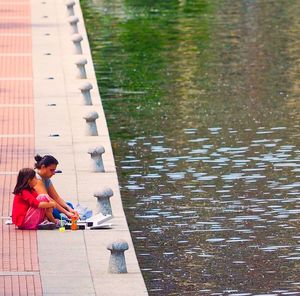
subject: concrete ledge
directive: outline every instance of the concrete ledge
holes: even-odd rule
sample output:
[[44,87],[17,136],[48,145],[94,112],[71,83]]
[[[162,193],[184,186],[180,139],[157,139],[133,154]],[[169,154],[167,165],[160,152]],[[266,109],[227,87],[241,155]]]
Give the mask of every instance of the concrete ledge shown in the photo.
[[[108,130],[95,75],[90,50],[79,1],[74,6],[75,15],[79,18],[78,29],[83,38],[81,44],[83,55],[77,55],[73,53],[74,47],[71,37],[66,6],[64,0],[31,0],[32,6],[33,62],[34,79],[36,152],[42,154],[52,154],[60,161],[59,168],[63,171],[52,178],[57,190],[64,199],[75,203],[79,203],[90,208],[95,212],[97,208],[97,201],[93,193],[104,187],[110,187],[114,193],[110,200],[114,218],[110,221],[113,225],[113,229],[105,230],[67,231],[63,233],[56,231],[38,231],[38,242],[40,269],[44,295],[131,295],[148,295],[146,288],[138,263],[123,209]],[[108,274],[108,266],[110,253],[106,248],[108,244],[119,239],[125,239],[129,245],[129,250],[125,252],[128,274]],[[83,105],[79,88],[83,80],[76,78],[77,69],[75,63],[79,56],[86,58],[88,63],[85,68],[87,75],[86,81],[92,83],[93,87],[91,93],[93,105]],[[103,160],[105,169],[105,173],[93,173],[90,168],[91,160],[90,156],[87,152],[89,148],[98,145],[104,146]],[[82,116],[91,111],[95,111],[100,115],[96,121],[98,136],[84,136],[85,121]]]

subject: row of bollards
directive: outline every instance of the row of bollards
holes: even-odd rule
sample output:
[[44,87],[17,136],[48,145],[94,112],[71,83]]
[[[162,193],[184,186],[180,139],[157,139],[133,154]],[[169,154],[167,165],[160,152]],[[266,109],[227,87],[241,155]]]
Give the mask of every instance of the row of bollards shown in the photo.
[[[127,273],[127,271],[124,253],[128,248],[128,243],[123,240],[118,240],[111,243],[106,247],[111,252],[108,271],[111,273]],[[75,0],[69,0],[65,2],[67,8],[68,20],[70,25],[71,39],[74,45],[73,52],[76,55],[82,55],[83,53],[81,42],[83,41],[83,37],[79,33],[78,26],[79,18],[75,14],[74,10]],[[105,188],[100,191],[94,193],[94,195],[97,199],[97,210],[104,215],[112,215],[112,211],[110,201],[110,197],[113,196],[113,192],[111,188]],[[102,154],[106,152],[103,146],[97,146],[88,149],[88,154],[90,154],[92,165],[92,172],[105,172]],[[83,118],[86,122],[84,135],[89,136],[98,136],[98,131],[96,121],[99,117],[98,113],[95,111],[90,111]],[[82,96],[82,105],[93,105],[90,91],[93,89],[93,85],[89,82],[85,81],[79,86]],[[76,78],[81,79],[87,79],[87,74],[84,66],[87,64],[87,59],[81,56],[77,60],[75,63],[77,70]]]
[[[79,18],[74,15],[74,9],[75,1],[70,0],[66,2],[67,11],[69,16],[68,21],[71,27],[71,33],[72,35],[71,40],[74,45],[73,53],[76,55],[82,55],[83,53],[81,45],[83,38],[78,32],[78,26]],[[105,172],[102,155],[105,151],[104,146],[99,146],[88,149],[88,152],[91,156],[92,164],[91,168],[93,172]],[[83,118],[86,122],[84,135],[89,136],[98,136],[98,132],[96,123],[96,119],[100,117],[96,111],[92,111],[87,113]],[[79,88],[81,92],[82,96],[82,105],[93,105],[91,96],[90,91],[93,87],[90,82],[84,81]],[[81,79],[87,79],[87,75],[85,67],[87,63],[87,59],[81,56],[75,62],[77,70],[76,78]]]

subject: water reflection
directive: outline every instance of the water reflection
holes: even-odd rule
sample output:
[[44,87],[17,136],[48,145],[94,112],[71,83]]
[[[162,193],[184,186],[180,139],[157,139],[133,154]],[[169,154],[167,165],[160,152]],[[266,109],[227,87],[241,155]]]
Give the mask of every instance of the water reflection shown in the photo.
[[267,1],[215,1],[195,0],[191,1],[99,0],[82,0],[96,71],[113,143],[124,205],[141,267],[150,295],[300,295],[300,237],[298,232],[300,208],[299,191],[300,154],[299,145],[299,33],[300,3],[296,1],[271,0]]

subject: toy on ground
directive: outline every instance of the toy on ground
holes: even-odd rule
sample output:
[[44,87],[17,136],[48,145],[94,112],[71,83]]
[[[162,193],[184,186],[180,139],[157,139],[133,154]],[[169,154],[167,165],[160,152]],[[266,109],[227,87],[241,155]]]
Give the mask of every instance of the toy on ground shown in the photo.
[[64,222],[62,218],[62,215],[60,215],[60,226],[59,231],[61,232],[65,232]]

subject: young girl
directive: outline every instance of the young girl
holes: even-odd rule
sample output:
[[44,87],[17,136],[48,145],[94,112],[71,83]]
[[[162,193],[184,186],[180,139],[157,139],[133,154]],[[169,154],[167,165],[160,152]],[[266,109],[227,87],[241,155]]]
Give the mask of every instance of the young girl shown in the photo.
[[34,170],[29,168],[24,168],[19,171],[17,179],[17,183],[14,189],[13,194],[15,194],[13,203],[12,214],[12,220],[15,225],[20,229],[24,229],[28,230],[35,229],[54,229],[56,225],[56,221],[52,214],[53,208],[56,206],[56,202],[50,201],[49,197],[45,194],[38,195],[33,188],[37,184],[36,174]]

